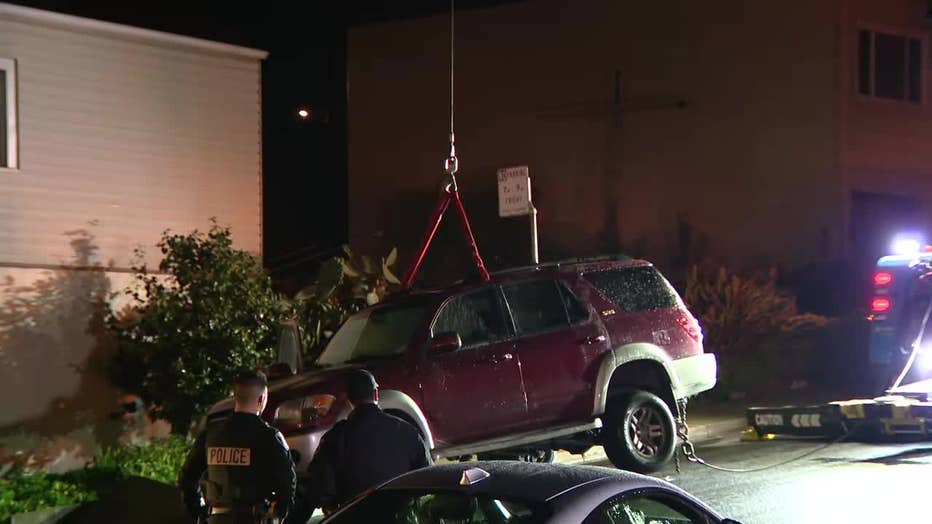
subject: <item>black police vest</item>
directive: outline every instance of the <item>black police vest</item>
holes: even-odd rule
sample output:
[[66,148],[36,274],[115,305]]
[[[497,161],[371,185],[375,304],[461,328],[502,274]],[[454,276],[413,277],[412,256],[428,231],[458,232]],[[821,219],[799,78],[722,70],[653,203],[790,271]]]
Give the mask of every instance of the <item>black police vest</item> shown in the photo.
[[205,499],[211,507],[239,507],[246,508],[262,501],[268,493],[268,488],[262,485],[265,458],[263,451],[268,448],[268,442],[274,431],[258,416],[242,413],[234,413],[230,417],[213,421],[207,427],[205,439],[207,466],[207,474],[205,484]]

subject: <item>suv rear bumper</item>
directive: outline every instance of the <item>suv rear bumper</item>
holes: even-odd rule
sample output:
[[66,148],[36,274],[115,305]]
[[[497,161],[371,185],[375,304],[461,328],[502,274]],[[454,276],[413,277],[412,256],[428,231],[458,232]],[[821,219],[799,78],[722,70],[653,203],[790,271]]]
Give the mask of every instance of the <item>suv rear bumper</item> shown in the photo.
[[678,359],[670,363],[679,382],[675,387],[674,395],[678,399],[686,398],[711,389],[715,386],[717,379],[717,364],[715,355],[711,353],[705,353],[698,355]]

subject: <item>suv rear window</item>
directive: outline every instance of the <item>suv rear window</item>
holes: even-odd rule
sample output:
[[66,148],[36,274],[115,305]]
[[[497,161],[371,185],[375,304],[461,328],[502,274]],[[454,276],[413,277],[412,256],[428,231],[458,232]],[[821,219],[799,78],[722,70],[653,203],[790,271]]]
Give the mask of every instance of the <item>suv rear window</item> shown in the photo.
[[647,311],[677,307],[680,303],[676,292],[663,276],[654,268],[650,266],[637,267],[588,273],[583,276],[603,294],[606,298],[625,311],[630,312]]

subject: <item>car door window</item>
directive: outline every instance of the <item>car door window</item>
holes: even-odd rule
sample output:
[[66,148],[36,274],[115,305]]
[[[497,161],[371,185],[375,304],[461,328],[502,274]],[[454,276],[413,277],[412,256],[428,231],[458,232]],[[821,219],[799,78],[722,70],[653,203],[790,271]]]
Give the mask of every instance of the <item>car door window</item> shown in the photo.
[[708,517],[693,509],[684,501],[673,500],[672,494],[661,498],[650,496],[623,496],[612,499],[604,503],[586,518],[583,524],[710,524]]
[[569,320],[570,324],[576,324],[588,319],[589,315],[586,309],[575,296],[562,282],[558,284],[560,292]]
[[436,317],[432,329],[432,334],[455,332],[459,334],[462,341],[463,347],[473,347],[501,340],[507,336],[499,301],[493,288],[451,298],[443,307]]
[[555,281],[551,280],[539,280],[503,287],[504,293],[518,333],[525,336],[558,329],[569,325],[566,309],[562,297]]

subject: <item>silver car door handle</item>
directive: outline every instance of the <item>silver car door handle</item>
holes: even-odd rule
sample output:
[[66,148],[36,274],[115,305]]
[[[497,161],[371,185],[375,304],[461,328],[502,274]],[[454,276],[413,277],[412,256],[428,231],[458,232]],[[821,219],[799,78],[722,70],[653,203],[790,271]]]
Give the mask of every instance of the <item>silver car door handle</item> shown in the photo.
[[495,355],[489,358],[490,362],[494,364],[498,364],[503,362],[512,360],[514,356],[510,353],[506,353],[502,355]]

